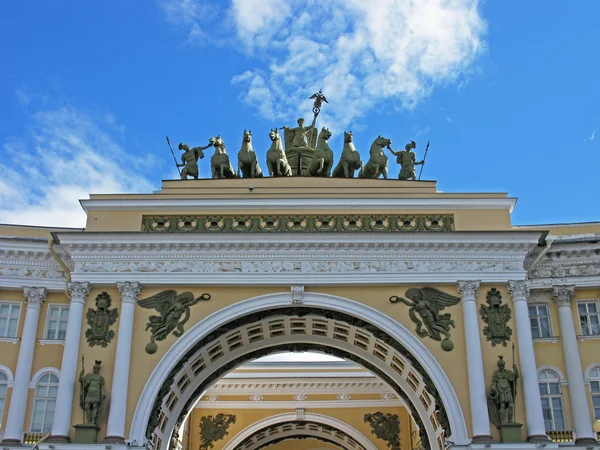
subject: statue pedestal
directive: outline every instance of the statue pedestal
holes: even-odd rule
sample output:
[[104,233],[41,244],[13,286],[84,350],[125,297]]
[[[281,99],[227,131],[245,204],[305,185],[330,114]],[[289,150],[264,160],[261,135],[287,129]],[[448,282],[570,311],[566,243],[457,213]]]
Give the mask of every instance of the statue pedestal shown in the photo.
[[521,432],[522,424],[518,423],[505,423],[507,424],[502,424],[498,427],[500,434],[500,442],[505,443],[523,442],[522,434]]
[[91,424],[79,424],[74,426],[75,430],[75,434],[73,440],[72,438],[72,443],[79,444],[93,444],[97,443],[97,435],[100,428],[98,426]]

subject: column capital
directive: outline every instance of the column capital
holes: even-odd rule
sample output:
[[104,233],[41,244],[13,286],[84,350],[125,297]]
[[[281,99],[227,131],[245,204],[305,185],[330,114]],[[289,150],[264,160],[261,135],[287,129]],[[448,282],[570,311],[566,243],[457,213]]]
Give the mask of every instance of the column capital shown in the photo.
[[480,281],[458,281],[458,290],[462,297],[462,302],[469,301],[475,301],[477,296],[480,285]]
[[27,304],[27,308],[40,309],[42,304],[46,299],[47,293],[47,289],[43,287],[24,287],[24,299]]
[[117,282],[117,287],[121,296],[121,300],[123,304],[128,303],[135,304],[136,301],[142,289],[142,285],[138,282],[131,282],[127,281],[125,282]]
[[79,303],[84,304],[87,297],[90,291],[90,286],[89,282],[71,282],[67,284],[67,292],[71,302]]
[[513,303],[520,301],[524,301],[526,302],[529,295],[529,282],[525,280],[511,280],[507,282],[508,290],[512,298]]
[[559,307],[562,306],[570,306],[571,302],[574,297],[575,293],[575,285],[564,285],[562,286],[552,286],[552,298],[556,303]]

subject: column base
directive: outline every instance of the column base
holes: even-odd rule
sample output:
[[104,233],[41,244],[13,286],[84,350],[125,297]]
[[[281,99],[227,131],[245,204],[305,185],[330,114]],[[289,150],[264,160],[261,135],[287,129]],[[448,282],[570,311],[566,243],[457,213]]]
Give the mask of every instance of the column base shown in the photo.
[[16,439],[5,439],[0,442],[0,445],[5,446],[21,446],[22,444],[20,440]]
[[551,442],[551,439],[546,435],[532,435],[527,437],[527,442],[538,443]]
[[583,438],[578,438],[575,440],[575,444],[578,445],[597,445],[598,443],[599,442],[595,439],[591,437],[581,437]]
[[493,442],[493,439],[491,435],[477,435],[472,438],[472,443],[486,443]]
[[124,437],[118,436],[106,436],[104,440],[100,443],[113,444],[124,444],[125,442]]
[[49,443],[53,443],[64,444],[71,443],[69,436],[57,435],[52,435],[44,442]]

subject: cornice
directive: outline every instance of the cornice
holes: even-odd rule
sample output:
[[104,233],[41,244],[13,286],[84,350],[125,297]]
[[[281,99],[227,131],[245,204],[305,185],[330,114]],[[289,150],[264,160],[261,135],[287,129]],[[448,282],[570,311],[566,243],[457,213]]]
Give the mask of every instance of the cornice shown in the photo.
[[268,380],[253,380],[249,382],[225,383],[219,382],[206,391],[206,395],[215,395],[219,396],[261,394],[272,395],[307,394],[337,394],[341,393],[362,394],[393,394],[388,385],[381,381],[377,380],[368,381],[366,380],[359,381],[355,380],[319,380],[301,381],[295,380],[283,381],[266,379]]
[[447,198],[443,197],[431,198],[374,198],[370,197],[360,198],[355,197],[331,198],[294,197],[292,202],[289,198],[230,198],[210,199],[205,198],[187,199],[158,199],[154,198],[122,199],[94,199],[80,200],[83,209],[87,212],[97,210],[142,210],[156,213],[160,211],[221,211],[225,210],[242,211],[258,211],[263,212],[270,209],[285,209],[286,211],[325,210],[329,211],[338,210],[345,212],[349,210],[364,209],[388,212],[393,209],[406,210],[456,210],[495,209],[512,211],[516,203],[516,198]]
[[272,410],[281,409],[286,410],[299,408],[312,409],[351,408],[369,408],[402,407],[407,405],[400,399],[392,400],[381,400],[350,400],[296,401],[250,401],[200,401],[196,403],[195,408],[210,409],[214,409],[224,411],[230,409],[268,409]]
[[89,281],[95,283],[111,283],[122,281],[136,281],[145,284],[175,283],[186,284],[236,283],[241,284],[308,284],[305,276],[310,276],[311,283],[343,284],[354,283],[451,282],[459,279],[492,282],[525,279],[523,262],[528,252],[538,244],[539,232],[476,232],[470,233],[448,232],[444,233],[400,233],[394,236],[363,233],[330,234],[242,235],[229,235],[121,233],[69,233],[59,236],[63,250],[68,253],[73,262],[72,281]]

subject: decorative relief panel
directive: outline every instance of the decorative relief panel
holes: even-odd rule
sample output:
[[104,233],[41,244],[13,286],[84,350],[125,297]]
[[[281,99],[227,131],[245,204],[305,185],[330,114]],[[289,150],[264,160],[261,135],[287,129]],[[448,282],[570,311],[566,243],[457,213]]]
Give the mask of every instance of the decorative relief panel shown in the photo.
[[506,346],[512,334],[512,329],[507,325],[511,318],[511,311],[509,307],[506,303],[502,303],[502,295],[495,287],[487,292],[486,298],[488,305],[481,305],[479,312],[483,321],[486,325],[483,329],[483,333],[488,341],[492,341],[492,346],[501,345]]
[[106,348],[116,333],[109,328],[117,321],[118,313],[116,308],[110,308],[112,302],[110,295],[106,292],[102,292],[97,296],[95,301],[96,305],[96,309],[89,308],[86,314],[87,323],[89,327],[86,331],[85,335],[90,348],[99,345]]
[[210,415],[208,416],[203,416],[200,420],[200,438],[201,440],[199,450],[206,450],[214,447],[214,442],[221,440],[228,434],[228,429],[231,424],[236,422],[236,416],[231,414],[226,414],[220,413],[215,416]]
[[357,215],[355,216],[263,216],[259,217],[247,216],[165,216],[143,217],[142,222],[142,231],[160,233],[175,233],[179,232],[188,233],[206,232],[231,233],[257,232],[264,233],[299,232],[412,232],[417,231],[440,232],[453,230],[453,215],[416,215],[394,216]]
[[379,439],[383,440],[391,450],[400,450],[400,423],[399,416],[395,414],[377,412],[373,414],[365,414],[364,421],[371,426],[371,432]]

